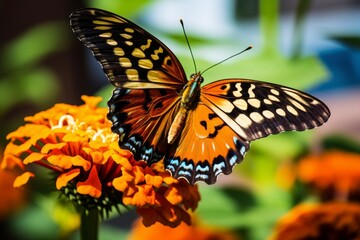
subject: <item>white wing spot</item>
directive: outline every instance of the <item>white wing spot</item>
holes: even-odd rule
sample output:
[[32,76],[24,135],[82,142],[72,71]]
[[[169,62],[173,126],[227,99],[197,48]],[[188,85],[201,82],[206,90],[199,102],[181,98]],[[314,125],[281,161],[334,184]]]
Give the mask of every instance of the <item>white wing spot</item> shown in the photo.
[[300,96],[296,93],[291,91],[292,90],[285,90],[284,88],[284,92],[296,100],[303,104],[307,106],[310,104],[307,102]]
[[233,104],[238,108],[241,110],[245,110],[243,111],[247,110],[248,106],[247,102],[245,100],[241,99],[238,99],[234,101]]
[[284,117],[285,115],[286,117],[286,113],[283,109],[279,108],[277,110],[276,108],[276,113],[279,115]]
[[250,113],[250,118],[257,123],[261,123],[264,119],[262,115],[257,112],[254,112]]
[[290,99],[289,100],[291,103],[292,104],[297,108],[303,111],[304,112],[306,112],[306,110],[303,105],[302,105],[298,102],[294,100]]
[[249,99],[248,102],[250,105],[256,108],[258,108],[262,105],[261,104],[260,100],[253,98],[255,99]]
[[274,117],[275,116],[273,112],[272,114],[272,112],[268,110],[264,110],[262,113],[266,118],[270,119]]
[[236,97],[241,97],[242,95],[241,91],[242,91],[241,83],[236,83],[235,86],[236,90],[234,91],[233,92],[233,96]]
[[276,90],[276,89],[272,89],[270,90],[272,94],[279,96],[280,95],[279,91]]
[[268,95],[268,97],[271,101],[275,101],[280,102],[280,101],[276,96],[272,95]]
[[255,94],[254,94],[253,90],[256,88],[254,84],[250,84],[250,88],[248,90],[249,98],[255,98]]
[[252,122],[250,118],[244,114],[239,114],[238,117],[237,116],[235,120],[241,127],[246,128],[247,128],[251,126]]
[[263,100],[265,104],[270,105],[274,104],[272,102],[272,101],[269,100],[269,99],[265,99]]
[[298,116],[298,113],[292,106],[288,105],[286,107],[289,112],[296,116]]

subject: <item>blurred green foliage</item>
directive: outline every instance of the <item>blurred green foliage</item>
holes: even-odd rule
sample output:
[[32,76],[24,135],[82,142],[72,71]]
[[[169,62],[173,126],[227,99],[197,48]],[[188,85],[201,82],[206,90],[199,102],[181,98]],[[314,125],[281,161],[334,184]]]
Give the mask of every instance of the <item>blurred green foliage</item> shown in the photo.
[[[277,219],[291,208],[294,203],[294,197],[291,191],[279,187],[275,181],[276,173],[280,164],[289,160],[293,160],[308,151],[312,132],[300,133],[291,132],[269,137],[252,143],[251,148],[244,161],[240,166],[236,166],[234,170],[246,184],[242,186],[207,186],[200,184],[201,195],[202,199],[196,214],[206,224],[233,230],[241,234],[242,239],[265,239],[270,233]],[[318,84],[326,78],[327,70],[316,56],[301,56],[302,34],[302,24],[309,8],[309,1],[300,1],[296,11],[294,41],[292,56],[285,56],[278,50],[279,0],[260,0],[260,23],[262,32],[263,46],[256,54],[243,55],[220,65],[205,74],[206,82],[225,78],[238,77],[256,79],[285,85],[299,89],[307,89]],[[55,22],[50,22],[35,27],[12,41],[2,48],[0,52],[1,67],[0,92],[0,116],[21,101],[30,101],[40,105],[44,102],[50,101],[56,96],[58,87],[56,76],[49,70],[37,64],[49,54],[65,48],[68,44],[61,36],[71,28]],[[46,212],[51,208],[43,209],[50,205],[45,199],[40,199],[37,206],[24,210],[14,217],[12,223],[15,229],[22,229],[22,234],[36,237],[30,239],[46,239],[60,229]],[[91,0],[87,5],[111,11],[129,18],[136,17],[153,1],[149,0],[133,1]],[[126,234],[123,230],[115,229],[105,224],[101,227],[100,233],[101,239],[112,239],[116,235],[118,239],[124,239]],[[213,46],[216,50],[217,41],[207,39],[197,36],[188,35],[190,41],[196,53],[196,46],[203,45]],[[188,52],[176,53],[185,69],[193,69],[193,64]],[[186,45],[183,36],[176,33],[162,33],[185,49]],[[97,93],[104,98],[102,105],[106,107],[106,100],[110,98],[113,86],[109,85]],[[196,58],[197,65],[207,67],[215,64],[205,59]],[[344,140],[327,140],[326,145],[335,145]],[[229,44],[239,44],[232,40],[224,39]],[[78,235],[74,234],[70,239],[78,239]],[[38,235],[41,230],[44,236]],[[355,143],[352,148],[359,147]]]
[[1,48],[0,53],[0,108],[0,117],[10,109],[20,102],[30,102],[36,105],[44,107],[46,103],[55,99],[58,93],[59,86],[56,75],[49,69],[41,66],[40,62],[52,53],[62,50],[67,46],[67,38],[64,38],[64,33],[68,31],[68,26],[58,22],[47,22],[34,27],[11,41]]

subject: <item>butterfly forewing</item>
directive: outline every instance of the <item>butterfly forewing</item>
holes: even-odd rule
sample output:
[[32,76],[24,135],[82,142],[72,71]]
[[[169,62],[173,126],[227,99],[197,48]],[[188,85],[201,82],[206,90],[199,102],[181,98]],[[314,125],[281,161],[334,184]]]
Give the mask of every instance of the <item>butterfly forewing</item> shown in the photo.
[[269,83],[244,79],[226,79],[211,83],[203,87],[201,97],[201,101],[208,106],[226,122],[233,130],[239,134],[241,138],[249,141],[253,140],[284,131],[288,131],[295,130],[300,131],[313,128],[321,125],[326,122],[330,115],[330,112],[326,105],[316,98],[300,91],[291,88]]
[[162,43],[155,37],[125,18],[121,17],[109,12],[97,9],[84,9],[75,12],[70,16],[71,22],[71,27],[81,42],[91,49],[94,55],[101,65],[112,84],[118,87],[123,87],[136,89],[153,88],[164,88],[181,89],[186,82],[186,77],[183,68],[174,54]]

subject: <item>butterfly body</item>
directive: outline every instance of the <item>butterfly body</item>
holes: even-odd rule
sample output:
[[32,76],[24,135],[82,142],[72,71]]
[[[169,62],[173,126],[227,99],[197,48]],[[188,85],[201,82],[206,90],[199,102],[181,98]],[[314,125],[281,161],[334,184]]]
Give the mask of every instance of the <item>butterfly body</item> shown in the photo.
[[326,105],[316,98],[298,90],[275,84],[253,80],[237,78],[219,80],[200,87],[203,80],[200,72],[193,74],[188,81],[185,72],[178,59],[167,46],[154,36],[130,21],[107,11],[96,9],[83,9],[73,13],[70,17],[73,30],[81,42],[91,49],[112,84],[116,87],[111,98],[108,102],[109,109],[108,118],[113,123],[112,130],[119,135],[119,145],[133,153],[135,159],[146,161],[149,165],[162,160],[166,169],[176,178],[183,178],[192,184],[201,181],[211,184],[215,183],[218,175],[231,173],[234,165],[240,163],[249,149],[251,141],[285,131],[301,131],[323,125],[331,115]]
[[200,73],[192,74],[190,79],[184,87],[181,93],[181,99],[180,108],[170,128],[167,140],[169,144],[173,144],[174,142],[181,132],[181,130],[184,126],[187,115],[190,110],[195,108],[199,100],[200,93],[201,87],[201,83],[204,81]]

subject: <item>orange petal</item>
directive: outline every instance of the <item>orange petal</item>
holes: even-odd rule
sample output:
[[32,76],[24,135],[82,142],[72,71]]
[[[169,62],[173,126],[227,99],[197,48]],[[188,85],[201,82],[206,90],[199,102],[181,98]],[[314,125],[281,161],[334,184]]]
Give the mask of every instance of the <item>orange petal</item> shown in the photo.
[[77,185],[77,189],[80,194],[89,195],[95,198],[99,198],[101,195],[101,183],[99,179],[96,167],[93,166],[87,179],[83,182],[79,182]]
[[89,171],[91,166],[91,163],[90,162],[86,160],[82,157],[78,155],[76,156],[71,158],[72,164],[74,166],[79,166],[84,167],[82,168],[86,171]]
[[51,144],[53,143],[49,143],[45,144],[41,150],[41,153],[45,154],[49,152],[51,150],[56,149],[60,149],[66,145],[66,143],[59,143]]
[[72,166],[72,159],[75,157],[72,157],[64,155],[50,155],[47,160],[49,163],[64,169],[70,169]]
[[[123,157],[120,155],[116,154],[116,152],[109,151],[108,150],[105,154],[112,152],[112,156],[111,156],[114,161],[118,164],[120,165],[125,169],[129,171],[132,169],[132,165],[130,164],[129,159],[125,158],[127,157]],[[106,158],[106,155],[105,156]]]
[[179,191],[176,187],[170,186],[168,190],[165,192],[164,196],[171,204],[176,205],[182,202],[183,198],[180,192]]
[[58,176],[57,180],[56,181],[56,187],[58,190],[66,186],[69,181],[73,179],[80,174],[80,169],[73,169]]
[[15,188],[20,187],[24,185],[29,181],[30,177],[34,177],[35,175],[33,173],[29,172],[26,172],[16,178],[13,184],[13,185]]
[[21,159],[11,154],[5,154],[3,160],[1,162],[1,169],[12,169],[16,166],[18,166],[23,170],[25,167]]
[[100,102],[102,101],[102,97],[94,96],[92,96],[82,95],[81,98],[85,103],[85,105],[89,106],[91,108],[95,109]]
[[42,160],[45,156],[45,155],[41,153],[34,152],[32,153],[24,159],[23,163],[26,164],[32,163],[35,162]]

